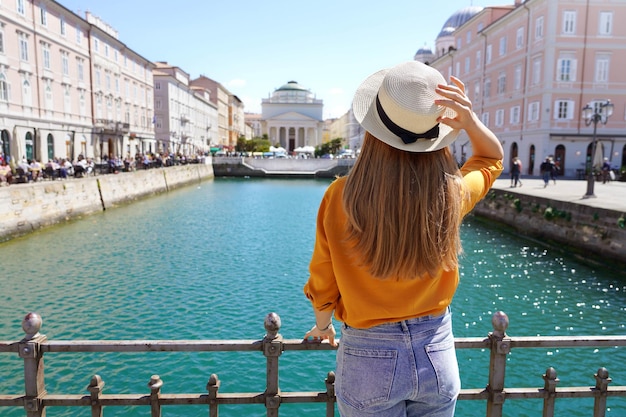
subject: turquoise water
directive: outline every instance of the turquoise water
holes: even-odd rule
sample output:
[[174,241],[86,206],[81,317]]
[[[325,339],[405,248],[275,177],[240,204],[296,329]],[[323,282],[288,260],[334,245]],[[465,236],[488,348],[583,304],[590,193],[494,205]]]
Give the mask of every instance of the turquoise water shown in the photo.
[[[0,340],[16,340],[22,338],[21,319],[28,311],[37,311],[44,319],[42,331],[51,340],[76,339],[259,339],[264,335],[263,320],[268,312],[277,312],[282,318],[281,334],[287,339],[299,339],[312,325],[311,307],[302,293],[313,245],[316,212],[328,180],[216,179],[0,244]],[[461,283],[453,304],[455,335],[459,337],[484,337],[491,329],[491,315],[500,309],[510,316],[510,336],[601,334],[606,335],[626,334],[623,320],[626,303],[626,279],[608,270],[593,269],[557,252],[470,219],[463,226],[464,255],[462,259]],[[222,382],[221,392],[262,392],[265,384],[265,360],[261,353],[169,353],[123,354],[102,353],[96,354],[46,354],[46,385],[49,392],[84,394],[92,374],[100,374],[105,382],[105,393],[148,393],[147,382],[154,373],[164,380],[163,393],[204,392],[210,373],[217,373]],[[615,385],[626,385],[625,349],[528,349],[515,351],[508,357],[507,386],[544,386],[541,376],[549,365],[556,368],[561,382],[558,386],[595,385],[593,375],[601,365],[608,369]],[[334,352],[287,352],[281,357],[280,384],[284,391],[324,390],[324,377],[334,366]],[[464,388],[484,387],[487,382],[489,351],[459,350]],[[21,359],[4,353],[0,357],[0,394],[23,392]],[[580,417],[592,414],[592,400],[562,400],[557,403],[557,414]],[[504,408],[506,416],[540,415],[541,401],[506,401]],[[281,416],[317,416],[323,414],[324,404],[281,406]],[[220,416],[264,416],[264,406],[221,406]],[[164,407],[163,416],[207,415],[206,407]],[[484,415],[485,402],[460,401],[457,416]],[[106,416],[148,416],[149,408],[106,408]],[[48,416],[90,416],[89,409],[48,408]],[[609,397],[609,416],[626,416],[626,401]],[[22,409],[0,408],[0,416],[22,416]]]

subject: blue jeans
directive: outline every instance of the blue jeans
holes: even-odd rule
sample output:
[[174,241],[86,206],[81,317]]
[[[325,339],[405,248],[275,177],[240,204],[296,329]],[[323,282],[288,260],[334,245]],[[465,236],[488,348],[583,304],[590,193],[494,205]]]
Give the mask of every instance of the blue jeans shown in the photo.
[[365,416],[402,417],[409,416],[432,417],[453,417],[456,401],[460,389],[460,379],[451,321],[451,315],[449,311],[437,317],[428,316],[376,326],[369,329],[358,329],[343,325],[337,354],[336,381],[335,385],[339,411],[342,417]]

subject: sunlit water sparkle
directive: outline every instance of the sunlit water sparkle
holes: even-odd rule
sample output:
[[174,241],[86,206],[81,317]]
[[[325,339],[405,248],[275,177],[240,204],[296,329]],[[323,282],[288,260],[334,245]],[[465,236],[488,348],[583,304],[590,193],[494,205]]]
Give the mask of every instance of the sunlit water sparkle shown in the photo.
[[[22,337],[21,319],[28,311],[37,311],[44,319],[42,331],[50,340],[91,339],[258,339],[264,335],[263,320],[267,312],[276,311],[282,318],[281,334],[288,339],[299,339],[312,324],[311,308],[302,291],[313,246],[316,211],[328,181],[310,180],[215,179],[0,244],[0,340],[16,340]],[[455,337],[482,337],[492,330],[491,317],[495,311],[504,310],[510,318],[509,336],[561,335],[625,335],[626,279],[608,270],[593,269],[559,252],[511,235],[470,218],[463,225],[464,254],[462,258],[461,283],[452,305]],[[46,388],[53,393],[83,393],[94,373],[104,378],[106,393],[148,393],[147,384],[152,374],[159,374],[164,381],[163,392],[204,392],[210,373],[218,373],[222,392],[262,392],[265,384],[265,361],[261,353],[46,354]],[[593,375],[601,365],[607,367],[615,385],[626,385],[625,349],[607,348],[603,349],[537,349],[515,350],[508,356],[507,387],[544,386],[541,376],[549,365],[557,369],[561,386],[594,385]],[[334,366],[334,352],[287,352],[281,356],[280,385],[284,391],[324,390],[324,377]],[[489,351],[462,350],[458,352],[464,388],[484,387],[487,382]],[[21,359],[5,354],[0,355],[0,394],[23,392]],[[527,400],[505,402],[505,416],[541,415],[541,401]],[[592,400],[557,401],[557,414],[577,417],[591,415]],[[324,404],[281,405],[281,416],[318,416],[323,414]],[[220,416],[264,416],[264,406],[221,406]],[[484,401],[459,401],[457,416],[484,415]],[[164,407],[163,416],[207,415],[206,407]],[[138,416],[150,411],[145,407],[129,408],[107,407],[106,416]],[[90,416],[89,409],[50,407],[47,416]],[[626,401],[609,397],[609,416],[626,416]],[[22,416],[23,409],[0,408],[0,416]]]

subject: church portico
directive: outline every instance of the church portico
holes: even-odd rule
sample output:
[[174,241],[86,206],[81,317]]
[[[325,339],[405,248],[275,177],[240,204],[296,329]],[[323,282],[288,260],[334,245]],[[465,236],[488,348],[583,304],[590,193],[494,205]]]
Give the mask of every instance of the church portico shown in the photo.
[[291,81],[275,91],[271,98],[262,100],[262,110],[261,131],[268,136],[271,145],[283,147],[289,152],[293,152],[297,147],[311,146],[315,147],[321,144],[324,125],[322,116],[323,106],[322,100],[315,99],[312,93],[294,81]]

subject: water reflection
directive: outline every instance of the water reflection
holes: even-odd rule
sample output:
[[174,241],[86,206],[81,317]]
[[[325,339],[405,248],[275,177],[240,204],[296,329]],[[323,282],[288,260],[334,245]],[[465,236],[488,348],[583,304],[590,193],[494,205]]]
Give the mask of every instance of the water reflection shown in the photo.
[[[21,338],[20,320],[27,311],[38,311],[44,319],[43,332],[51,339],[255,339],[263,336],[262,319],[271,310],[282,316],[284,338],[297,339],[311,326],[311,307],[302,293],[313,245],[316,211],[328,181],[302,180],[219,179],[183,189],[0,244],[0,289],[0,340]],[[624,280],[608,270],[593,269],[561,254],[470,219],[463,226],[464,251],[460,286],[452,305],[456,337],[481,337],[491,331],[491,315],[500,309],[510,317],[510,336],[598,334],[625,334],[623,318],[626,304]],[[107,392],[144,392],[151,374],[161,374],[168,392],[203,392],[209,373],[218,372],[226,392],[263,390],[264,358],[254,354],[167,354],[127,357],[118,354],[56,355],[46,357],[47,387],[52,392],[83,393],[92,373],[101,373],[107,384]],[[531,349],[526,352],[515,351],[508,357],[507,386],[544,386],[541,376],[549,365],[556,368],[563,386],[594,384],[593,375],[600,364],[607,366],[616,385],[624,385],[624,349],[578,350],[551,350]],[[335,364],[332,351],[281,356],[281,387],[285,390],[324,390],[323,380]],[[460,351],[464,388],[486,386],[488,352]],[[0,393],[21,391],[20,361],[0,355]],[[485,411],[481,402],[460,402],[458,415],[479,415]],[[589,411],[565,401],[558,409],[570,416],[590,415]],[[145,409],[109,409],[106,416],[145,415]],[[513,406],[527,415],[538,415],[533,401]],[[55,410],[47,415],[90,415],[86,410]],[[300,416],[319,415],[322,408],[311,405],[302,407]],[[189,409],[177,410],[167,408],[167,415],[187,416]],[[238,409],[223,408],[219,415],[236,417]],[[24,412],[2,410],[1,415],[18,416]],[[620,410],[625,410],[624,402],[612,399]],[[265,415],[261,410],[251,411],[248,415]]]

